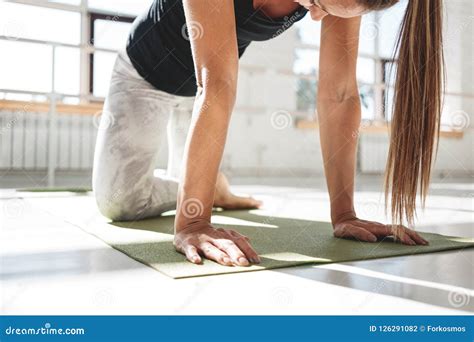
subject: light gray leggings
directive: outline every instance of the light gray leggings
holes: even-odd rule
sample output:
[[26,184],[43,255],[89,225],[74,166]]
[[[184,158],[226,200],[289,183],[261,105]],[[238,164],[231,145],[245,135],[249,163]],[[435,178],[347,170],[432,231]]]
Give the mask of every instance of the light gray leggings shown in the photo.
[[[155,216],[176,207],[179,173],[187,133],[190,123],[194,98],[177,96],[156,89],[137,73],[125,52],[120,52],[114,66],[108,95],[105,101],[96,143],[93,170],[93,188],[98,206],[102,214],[113,220],[135,220]],[[160,149],[165,146],[165,136],[168,140],[168,166],[166,175],[153,175]]]

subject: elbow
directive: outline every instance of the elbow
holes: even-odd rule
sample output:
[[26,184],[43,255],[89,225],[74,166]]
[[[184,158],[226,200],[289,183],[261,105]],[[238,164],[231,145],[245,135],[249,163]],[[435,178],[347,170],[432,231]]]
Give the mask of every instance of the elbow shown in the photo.
[[203,108],[207,109],[208,111],[213,109],[220,114],[225,113],[230,116],[236,101],[237,80],[231,77],[220,77],[209,79],[202,84],[198,84],[198,93],[197,98],[199,98]]
[[235,98],[237,90],[237,78],[230,76],[224,76],[218,77],[210,78],[201,84],[197,85],[202,88],[203,94],[207,95],[218,96],[222,96],[226,98],[232,97]]
[[237,67],[233,68],[226,67],[223,71],[222,68],[202,68],[198,74],[198,95],[203,97],[208,101],[223,103],[229,103],[232,107],[234,104],[236,99],[238,72]]
[[357,81],[354,79],[349,81],[343,82],[320,82],[318,88],[318,93],[317,98],[318,102],[329,102],[338,104],[350,102],[355,101],[359,101],[359,92],[357,84]]
[[[359,90],[356,84],[350,85],[338,84],[340,85],[328,85],[320,84],[318,89],[317,100],[317,106],[316,114],[321,122],[326,120],[328,118],[342,115],[347,120],[347,113],[351,113],[354,118],[360,116],[361,109],[361,105],[359,93]],[[333,115],[337,113],[340,114]]]

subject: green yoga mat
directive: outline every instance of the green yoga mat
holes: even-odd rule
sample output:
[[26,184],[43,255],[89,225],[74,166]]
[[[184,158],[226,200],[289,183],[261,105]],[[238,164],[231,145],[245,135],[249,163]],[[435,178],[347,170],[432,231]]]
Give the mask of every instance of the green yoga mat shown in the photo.
[[137,260],[173,278],[182,278],[280,268],[308,264],[320,264],[418,254],[474,247],[474,239],[445,236],[437,234],[423,233],[421,235],[431,243],[427,246],[407,246],[388,241],[370,243],[333,238],[332,229],[330,223],[288,218],[273,217],[259,215],[259,210],[252,211],[229,211],[215,212],[211,221],[218,227],[235,229],[250,238],[253,246],[261,256],[262,264],[245,267],[227,267],[208,260],[199,266],[188,262],[183,255],[176,252],[172,244],[174,215],[133,222],[115,222],[88,226],[87,231],[101,239],[116,249]]

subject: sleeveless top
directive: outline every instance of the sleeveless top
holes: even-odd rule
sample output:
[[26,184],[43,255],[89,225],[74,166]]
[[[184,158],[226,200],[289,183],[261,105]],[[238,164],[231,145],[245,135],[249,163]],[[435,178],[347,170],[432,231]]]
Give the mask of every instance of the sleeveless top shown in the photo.
[[[156,88],[171,94],[182,96],[195,96],[197,89],[194,66],[182,0],[154,0],[148,11],[135,19],[127,41],[126,50],[133,65],[139,74]],[[262,41],[271,39],[281,34],[304,17],[308,10],[301,6],[292,13],[282,18],[269,18],[258,10],[254,9],[253,0],[234,0],[234,5],[239,59],[252,41]],[[199,24],[190,28],[191,34],[201,34]]]

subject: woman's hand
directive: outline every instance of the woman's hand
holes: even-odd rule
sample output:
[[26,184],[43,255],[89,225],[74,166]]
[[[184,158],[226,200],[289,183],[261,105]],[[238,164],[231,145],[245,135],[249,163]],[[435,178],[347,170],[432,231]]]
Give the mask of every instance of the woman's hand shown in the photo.
[[251,246],[247,237],[233,230],[220,228],[216,229],[207,222],[196,222],[175,233],[174,241],[174,245],[177,251],[185,254],[187,259],[193,263],[198,264],[202,262],[201,255],[222,265],[229,266],[248,266],[252,263],[259,263],[260,259],[258,255]]
[[251,197],[247,197],[241,196],[236,195],[231,192],[229,183],[225,175],[220,172],[217,177],[216,188],[214,199],[214,207],[220,207],[226,209],[252,209],[259,208],[262,204],[262,202]]
[[362,220],[352,214],[340,219],[333,223],[335,237],[349,239],[354,239],[359,241],[374,242],[392,235],[396,241],[409,245],[426,245],[429,243],[417,233],[409,228],[399,225],[386,225],[378,222]]

